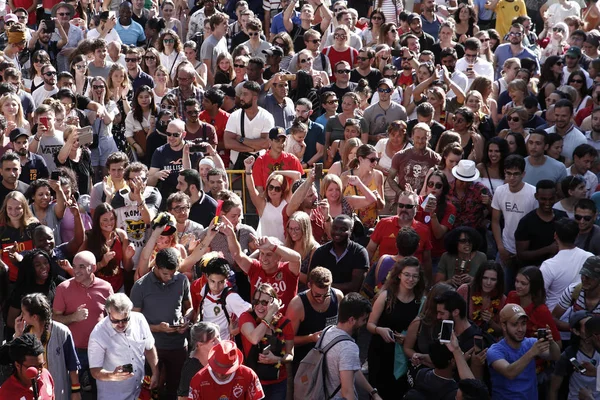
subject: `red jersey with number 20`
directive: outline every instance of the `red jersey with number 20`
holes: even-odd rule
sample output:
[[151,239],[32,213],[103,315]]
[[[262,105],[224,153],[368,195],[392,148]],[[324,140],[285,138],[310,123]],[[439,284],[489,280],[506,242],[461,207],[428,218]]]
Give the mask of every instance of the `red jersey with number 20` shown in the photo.
[[189,400],[259,400],[265,397],[262,387],[258,377],[254,371],[248,367],[241,365],[237,371],[223,383],[217,380],[208,366],[199,371],[192,379],[190,383]]
[[254,294],[259,285],[263,283],[268,283],[274,288],[283,305],[281,312],[284,316],[288,305],[297,293],[298,282],[299,276],[294,275],[290,270],[288,262],[279,262],[278,268],[276,272],[268,276],[263,269],[260,260],[253,260],[248,275],[251,285],[251,297],[254,298]]

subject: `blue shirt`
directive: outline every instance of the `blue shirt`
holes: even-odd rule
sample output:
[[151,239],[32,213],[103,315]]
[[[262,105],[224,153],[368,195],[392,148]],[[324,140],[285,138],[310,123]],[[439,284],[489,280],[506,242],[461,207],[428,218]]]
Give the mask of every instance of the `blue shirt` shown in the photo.
[[[324,125],[308,120],[308,131],[306,136],[304,140],[306,147],[304,155],[302,162],[305,163],[309,161],[317,152],[316,144],[318,143],[324,146],[325,142],[325,138]],[[322,159],[320,159],[315,162],[322,162]],[[289,134],[289,129],[287,133]]]
[[[271,22],[270,31],[273,34],[277,34],[283,32],[287,32],[283,22],[283,12],[280,12],[273,17]],[[295,10],[292,19],[293,24],[301,25],[300,17],[300,13]]]
[[478,10],[478,16],[479,20],[484,21],[489,21],[493,19],[493,10],[489,10],[485,8],[485,3],[486,5],[487,0],[474,0],[474,4],[475,6]]
[[118,19],[114,29],[115,29],[124,44],[136,46],[138,42],[145,42],[146,38],[143,27],[138,23],[132,20],[130,25],[127,28],[121,25]]
[[437,42],[438,38],[439,30],[441,23],[441,22],[436,14],[434,14],[434,18],[433,22],[429,22],[423,15],[421,15],[422,25],[422,30],[427,33],[431,35]]
[[540,70],[539,60],[535,53],[529,49],[524,46],[522,50],[519,54],[513,55],[510,47],[510,43],[506,43],[498,46],[495,52],[495,56],[497,60],[497,67],[495,73],[495,79],[499,79],[501,77],[501,73],[504,63],[507,59],[515,57],[521,59],[519,60],[528,59],[535,60],[536,66],[535,74],[539,74]]
[[138,67],[138,76],[135,78],[131,78],[133,77],[129,76],[129,79],[132,83],[133,92],[136,93],[138,88],[142,86],[142,85],[146,85],[150,87],[150,88],[154,88],[155,85],[152,77],[146,73],[142,71],[140,67]]
[[295,118],[295,114],[294,103],[290,98],[286,97],[284,98],[285,104],[283,105],[278,103],[273,94],[268,94],[270,95],[265,96],[262,101],[259,101],[259,105],[268,111],[273,116],[276,127],[282,127],[287,130],[291,127],[293,122]]
[[519,349],[514,349],[508,345],[504,338],[499,342],[494,344],[488,349],[487,358],[492,385],[492,398],[495,400],[529,400],[538,398],[535,360],[533,358],[522,372],[515,378],[511,380],[503,376],[491,367],[494,362],[503,359],[512,364],[525,355],[525,353],[531,349],[537,340],[536,338],[526,338],[522,341]]

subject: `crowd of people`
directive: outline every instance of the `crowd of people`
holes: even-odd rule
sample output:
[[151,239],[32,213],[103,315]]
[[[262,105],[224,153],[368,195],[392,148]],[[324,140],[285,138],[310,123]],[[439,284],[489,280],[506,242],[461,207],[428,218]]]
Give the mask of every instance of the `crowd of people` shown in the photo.
[[600,7],[595,1],[451,0],[298,1],[284,0],[101,0],[12,0],[0,12],[0,386],[0,399],[87,400],[347,399],[466,400],[600,399]]

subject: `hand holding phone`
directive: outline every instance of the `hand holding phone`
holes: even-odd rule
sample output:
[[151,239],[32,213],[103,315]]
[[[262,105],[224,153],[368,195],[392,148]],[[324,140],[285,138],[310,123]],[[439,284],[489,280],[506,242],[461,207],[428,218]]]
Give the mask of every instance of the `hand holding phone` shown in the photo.
[[323,177],[323,163],[316,163],[314,164],[315,172],[315,180],[321,180]]
[[270,351],[271,346],[270,344],[268,345],[262,350],[262,354],[265,355],[267,355]]
[[133,373],[133,368],[132,364],[126,364],[121,367],[121,368],[123,372],[132,373]]
[[538,340],[547,340],[547,329],[545,328],[540,328],[537,330],[537,334]]
[[452,334],[454,326],[454,321],[450,320],[443,320],[442,323],[440,334],[440,343],[446,344],[451,342]]

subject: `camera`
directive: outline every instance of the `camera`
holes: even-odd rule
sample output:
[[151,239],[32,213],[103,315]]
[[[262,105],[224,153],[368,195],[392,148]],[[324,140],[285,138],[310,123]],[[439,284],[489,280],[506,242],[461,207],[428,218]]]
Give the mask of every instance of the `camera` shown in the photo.
[[547,338],[547,333],[548,333],[546,328],[541,328],[537,330],[537,334],[538,340],[546,340]]
[[190,152],[195,153],[202,152],[206,152],[207,146],[207,144],[202,142],[198,140],[194,140],[190,145],[189,148]]

